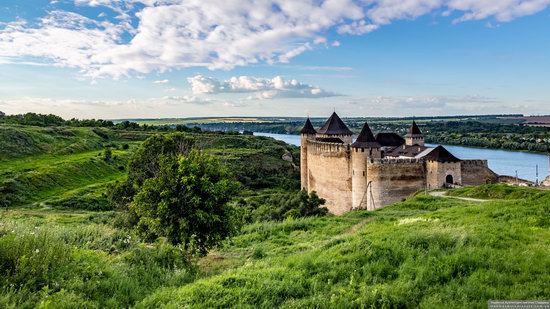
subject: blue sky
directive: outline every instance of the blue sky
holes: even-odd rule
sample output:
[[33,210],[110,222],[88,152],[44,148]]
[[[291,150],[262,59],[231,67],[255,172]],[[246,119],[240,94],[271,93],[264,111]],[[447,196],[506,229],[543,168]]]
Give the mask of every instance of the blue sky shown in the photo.
[[335,108],[342,116],[407,116],[503,113],[550,114],[550,0],[381,0],[373,1],[351,0],[224,0],[125,0],[27,1],[5,0],[0,5],[0,110],[9,113],[36,112],[57,114],[67,118],[94,118],[225,116],[326,116]]

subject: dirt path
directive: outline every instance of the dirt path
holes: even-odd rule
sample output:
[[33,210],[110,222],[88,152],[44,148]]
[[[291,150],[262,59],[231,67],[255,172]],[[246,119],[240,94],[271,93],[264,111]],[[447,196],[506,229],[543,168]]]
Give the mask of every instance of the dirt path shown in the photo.
[[447,196],[445,191],[432,191],[428,193],[431,195],[431,196],[445,198],[451,198],[456,199],[473,202],[486,202],[490,200],[481,199],[477,199],[473,198],[463,197]]

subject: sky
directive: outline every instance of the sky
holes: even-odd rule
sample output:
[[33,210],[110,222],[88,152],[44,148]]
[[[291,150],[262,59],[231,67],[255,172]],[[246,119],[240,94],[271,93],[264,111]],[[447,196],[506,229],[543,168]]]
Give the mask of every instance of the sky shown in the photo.
[[334,109],[343,117],[460,115],[517,113],[528,115],[550,114],[550,0],[142,0],[1,0],[0,5],[0,111],[10,114],[30,112],[57,114],[65,118],[167,118],[222,116],[328,116]]

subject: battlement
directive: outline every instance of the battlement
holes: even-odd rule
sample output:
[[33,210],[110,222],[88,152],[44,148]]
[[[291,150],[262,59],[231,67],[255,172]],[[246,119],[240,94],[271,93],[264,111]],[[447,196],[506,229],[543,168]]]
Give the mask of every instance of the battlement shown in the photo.
[[488,167],[488,161],[486,160],[464,160],[460,163],[465,166],[471,166],[484,167]]
[[337,143],[326,142],[313,140],[307,140],[307,145],[308,151],[312,151],[311,152],[316,154],[323,153],[342,153],[350,151],[350,146],[345,144]]
[[424,163],[424,160],[420,158],[383,158],[381,159],[377,159],[371,160],[371,163],[386,164],[413,164]]

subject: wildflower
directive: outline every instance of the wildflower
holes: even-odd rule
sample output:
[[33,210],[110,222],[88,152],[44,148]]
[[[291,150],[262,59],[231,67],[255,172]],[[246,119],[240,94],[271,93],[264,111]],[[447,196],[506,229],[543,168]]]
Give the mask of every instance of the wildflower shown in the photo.
[[39,249],[35,249],[34,253],[38,253],[41,251]]

